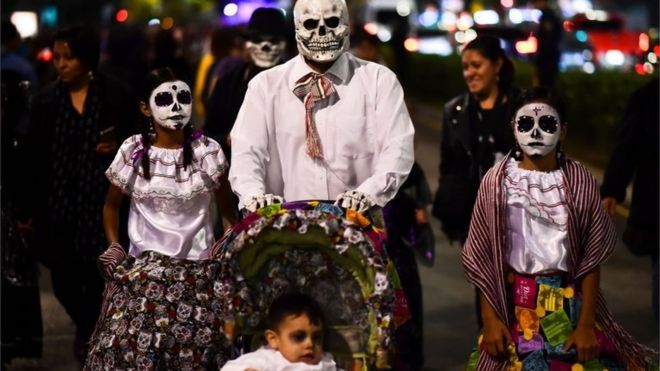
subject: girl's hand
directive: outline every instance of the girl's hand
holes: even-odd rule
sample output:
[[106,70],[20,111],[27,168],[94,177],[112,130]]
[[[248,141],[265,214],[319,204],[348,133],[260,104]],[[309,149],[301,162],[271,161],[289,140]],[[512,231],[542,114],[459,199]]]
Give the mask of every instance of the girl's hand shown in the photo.
[[614,216],[616,211],[617,201],[615,198],[611,197],[604,197],[602,200],[602,204],[607,213],[611,216]]
[[599,345],[596,338],[594,328],[589,326],[582,326],[578,325],[578,326],[569,337],[566,341],[563,350],[565,352],[572,347],[576,348],[578,358],[578,362],[587,362],[597,357],[599,353]]
[[483,332],[483,337],[479,347],[486,350],[492,357],[499,358],[504,358],[508,356],[508,345],[512,343],[511,336],[509,330],[505,324],[497,318],[493,318],[487,321],[484,321]]
[[426,209],[416,209],[415,211],[415,215],[416,223],[419,224],[424,224],[428,223],[428,219]]
[[116,243],[112,243],[98,258],[97,262],[98,268],[101,273],[104,279],[111,280],[114,272],[117,266],[123,262],[128,256],[120,244]]

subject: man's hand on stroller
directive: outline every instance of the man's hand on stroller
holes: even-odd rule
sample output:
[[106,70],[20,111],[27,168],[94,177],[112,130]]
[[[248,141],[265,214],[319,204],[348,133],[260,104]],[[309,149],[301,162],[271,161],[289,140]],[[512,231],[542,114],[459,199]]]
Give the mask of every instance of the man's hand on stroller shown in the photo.
[[346,209],[350,209],[355,211],[359,213],[363,213],[365,212],[375,205],[375,204],[368,195],[362,192],[354,190],[351,190],[338,195],[335,205]]
[[254,212],[259,209],[267,206],[273,204],[280,204],[284,202],[283,198],[279,196],[271,194],[263,194],[261,195],[257,195],[248,197],[244,208],[246,210],[249,212]]

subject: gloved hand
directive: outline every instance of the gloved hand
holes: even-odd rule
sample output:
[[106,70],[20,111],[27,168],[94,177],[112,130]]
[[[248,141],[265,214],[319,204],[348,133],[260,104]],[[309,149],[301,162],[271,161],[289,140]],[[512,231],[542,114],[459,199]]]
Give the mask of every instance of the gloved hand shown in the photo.
[[120,244],[116,243],[112,243],[97,259],[97,265],[100,272],[104,279],[111,280],[114,272],[117,266],[123,262],[128,256]]
[[284,202],[283,198],[279,196],[271,194],[261,194],[263,195],[250,196],[245,203],[245,209],[250,212],[253,212],[259,209],[267,206],[273,204],[278,203],[280,204]]
[[362,192],[354,190],[351,190],[338,195],[335,204],[340,207],[347,209],[351,209],[362,214],[374,206],[374,203],[368,195]]

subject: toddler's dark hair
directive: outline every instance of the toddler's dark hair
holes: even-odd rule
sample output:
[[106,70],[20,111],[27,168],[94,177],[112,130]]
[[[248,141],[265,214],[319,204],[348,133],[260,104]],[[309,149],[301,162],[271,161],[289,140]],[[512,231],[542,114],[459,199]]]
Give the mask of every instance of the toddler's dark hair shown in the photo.
[[266,326],[268,330],[277,331],[279,326],[284,321],[286,317],[291,316],[298,317],[304,314],[308,317],[311,323],[324,328],[325,326],[325,319],[321,308],[317,302],[311,297],[305,294],[297,292],[291,292],[283,295],[274,300],[269,309],[266,321]]

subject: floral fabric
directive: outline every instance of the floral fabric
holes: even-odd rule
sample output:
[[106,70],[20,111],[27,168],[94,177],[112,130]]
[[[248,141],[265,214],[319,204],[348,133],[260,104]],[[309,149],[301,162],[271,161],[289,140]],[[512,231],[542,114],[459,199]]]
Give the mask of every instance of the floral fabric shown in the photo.
[[118,287],[107,301],[91,345],[85,370],[175,370],[220,369],[225,362],[232,358],[231,350],[234,320],[232,303],[238,302],[245,293],[236,291],[242,285],[234,279],[231,289],[218,275],[220,263],[212,260],[192,261],[175,259],[150,251],[137,258],[130,257],[115,270],[112,283]]

